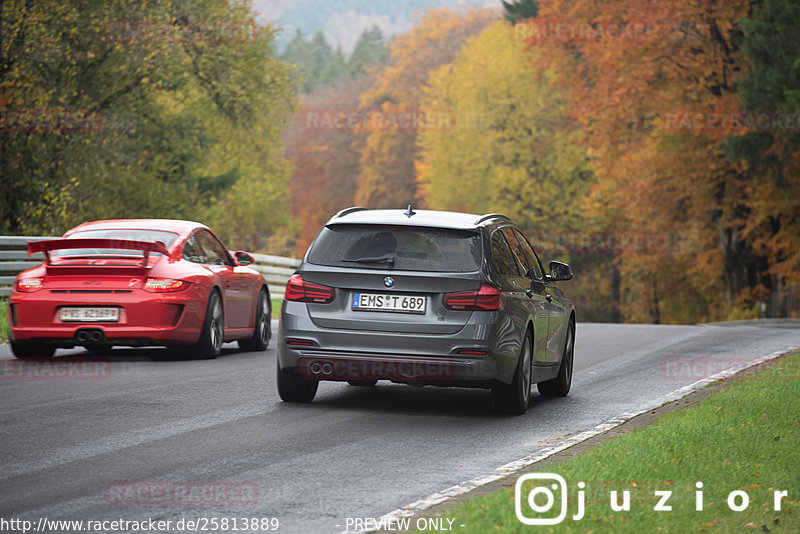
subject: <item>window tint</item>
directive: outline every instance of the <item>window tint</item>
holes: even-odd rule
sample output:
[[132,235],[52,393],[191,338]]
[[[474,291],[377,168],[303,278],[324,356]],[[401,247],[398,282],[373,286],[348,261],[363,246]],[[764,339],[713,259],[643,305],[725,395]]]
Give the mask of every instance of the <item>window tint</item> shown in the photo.
[[311,248],[308,258],[309,263],[329,266],[371,269],[389,269],[438,272],[473,272],[480,269],[482,254],[481,234],[472,231],[419,227],[380,225],[337,224],[323,228]]
[[[168,249],[178,236],[172,232],[144,229],[99,229],[76,232],[70,235],[65,239],[83,239],[87,238],[98,239],[107,239],[154,242],[161,241]],[[52,256],[93,256],[97,255],[116,256],[143,256],[143,252],[138,250],[122,249],[107,249],[93,248],[91,249],[75,249],[57,250],[52,252]],[[151,251],[150,256],[159,256],[162,254]]]
[[534,272],[534,278],[540,281],[543,277],[542,274],[542,267],[537,255],[527,239],[522,233],[515,229],[514,233],[522,247],[525,254],[529,259],[529,263]]
[[492,246],[492,265],[495,271],[503,275],[517,275],[517,271],[515,265],[512,261],[508,247],[505,239],[500,231],[496,231],[493,235],[491,240]]
[[525,276],[531,268],[529,260],[524,252],[522,247],[519,243],[511,227],[503,227],[501,230],[506,239],[510,249],[512,257],[515,261],[516,265],[521,276]]
[[194,234],[188,238],[183,248],[183,257],[187,260],[196,263],[208,263],[208,259],[198,241],[196,234]]
[[230,265],[227,252],[215,237],[209,232],[205,230],[200,230],[195,234],[200,245],[205,253],[207,259],[206,263],[213,265]]

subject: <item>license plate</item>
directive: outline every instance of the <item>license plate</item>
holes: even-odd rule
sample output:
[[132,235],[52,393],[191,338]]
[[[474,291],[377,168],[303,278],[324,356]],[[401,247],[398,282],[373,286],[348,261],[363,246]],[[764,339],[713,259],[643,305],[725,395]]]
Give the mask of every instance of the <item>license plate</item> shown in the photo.
[[62,321],[67,322],[115,322],[119,321],[119,308],[115,307],[66,307],[61,309],[60,316]]
[[425,297],[391,294],[354,293],[352,300],[352,309],[358,311],[380,311],[425,314],[427,305],[427,298]]

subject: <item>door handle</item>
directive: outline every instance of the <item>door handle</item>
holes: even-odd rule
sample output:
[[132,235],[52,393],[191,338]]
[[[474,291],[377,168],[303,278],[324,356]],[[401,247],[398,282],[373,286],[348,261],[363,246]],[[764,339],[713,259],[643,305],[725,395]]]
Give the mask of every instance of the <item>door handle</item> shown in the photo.
[[552,302],[552,296],[550,294],[546,294],[546,297],[545,297],[548,302]]

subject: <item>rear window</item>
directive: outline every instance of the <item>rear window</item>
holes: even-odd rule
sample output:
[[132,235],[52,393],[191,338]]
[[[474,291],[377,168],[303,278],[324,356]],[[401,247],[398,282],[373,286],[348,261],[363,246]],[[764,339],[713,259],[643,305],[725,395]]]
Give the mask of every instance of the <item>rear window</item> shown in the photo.
[[[97,229],[77,232],[70,235],[65,239],[109,239],[152,242],[161,241],[168,249],[179,235],[165,231],[142,229]],[[142,257],[144,252],[136,250],[120,249],[90,248],[92,249],[69,249],[53,251],[52,255],[65,257],[82,256],[127,256]],[[161,253],[151,252],[150,256],[157,256]]]
[[473,272],[480,269],[482,254],[481,235],[470,231],[434,228],[379,225],[349,225],[339,224],[324,227],[308,254],[308,262],[317,265],[371,269],[390,269],[435,272]]

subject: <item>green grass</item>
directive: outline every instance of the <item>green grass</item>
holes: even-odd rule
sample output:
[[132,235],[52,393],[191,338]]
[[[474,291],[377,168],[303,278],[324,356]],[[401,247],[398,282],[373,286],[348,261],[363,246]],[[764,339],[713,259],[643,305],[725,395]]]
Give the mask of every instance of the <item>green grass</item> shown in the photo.
[[0,297],[0,343],[8,340],[8,297]]
[[282,301],[282,298],[271,298],[271,304],[272,318],[278,318],[280,314],[281,305]]
[[[568,507],[567,519],[555,526],[526,526],[519,522],[515,514],[514,487],[469,500],[444,515],[455,519],[459,534],[497,532],[653,532],[674,533],[699,532],[800,532],[800,354],[776,362],[762,373],[740,380],[685,410],[665,414],[653,424],[604,443],[566,462],[554,465],[543,471],[560,474],[567,481]],[[749,495],[749,508],[740,512],[731,511],[727,503],[728,493],[741,489]],[[609,505],[609,493],[616,489],[621,500],[623,491],[630,490],[630,511],[614,512]],[[571,519],[577,511],[578,481],[585,482],[585,516],[576,522]],[[654,491],[673,491],[669,502],[673,511],[653,511],[659,498]],[[788,491],[780,511],[773,511],[775,489]],[[696,511],[696,482],[703,482],[703,510]],[[523,483],[523,504],[534,484]],[[537,504],[544,505],[543,495]]]

